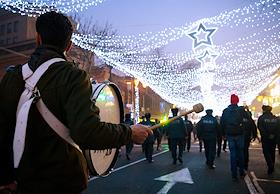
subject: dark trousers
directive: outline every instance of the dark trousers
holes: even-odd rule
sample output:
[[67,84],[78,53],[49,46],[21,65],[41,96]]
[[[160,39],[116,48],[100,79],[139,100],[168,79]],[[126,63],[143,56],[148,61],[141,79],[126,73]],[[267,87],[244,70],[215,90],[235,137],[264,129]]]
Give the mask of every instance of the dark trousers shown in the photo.
[[144,148],[145,156],[148,161],[152,161],[153,149],[153,145],[154,143],[147,142],[143,144],[144,146]]
[[130,155],[131,152],[133,148],[133,141],[131,141],[127,144],[126,145],[126,154],[129,155]]
[[231,172],[233,177],[237,177],[237,167],[239,167],[239,171],[240,175],[243,175],[244,173],[244,135],[237,135],[235,136],[227,136],[228,144],[229,144],[230,156]]
[[157,145],[157,150],[159,150],[161,143],[162,139],[162,135],[161,134],[156,137]]
[[189,151],[191,147],[191,132],[188,132],[188,138],[186,139],[187,149]]
[[222,137],[218,137],[220,138],[217,138],[217,156],[219,157],[221,152],[222,142]]
[[216,152],[216,138],[206,138],[208,139],[203,139],[204,146],[205,150],[206,164],[209,165],[213,165],[214,163]]
[[262,146],[263,152],[267,165],[267,166],[269,170],[273,170],[274,169],[275,159],[275,154],[276,144],[274,140],[263,140],[262,138]]
[[170,139],[171,147],[172,157],[175,162],[177,159],[177,146],[179,147],[178,158],[182,158],[184,146],[184,142],[185,138],[172,138]]
[[246,137],[245,135],[244,142],[244,169],[247,170],[248,170],[249,156],[249,148],[251,140],[251,139],[250,137]]
[[202,146],[203,142],[202,144],[203,140],[199,139],[199,148],[200,152],[202,152],[202,148],[203,144]]
[[227,139],[224,139],[223,142],[223,150],[225,151],[227,147]]

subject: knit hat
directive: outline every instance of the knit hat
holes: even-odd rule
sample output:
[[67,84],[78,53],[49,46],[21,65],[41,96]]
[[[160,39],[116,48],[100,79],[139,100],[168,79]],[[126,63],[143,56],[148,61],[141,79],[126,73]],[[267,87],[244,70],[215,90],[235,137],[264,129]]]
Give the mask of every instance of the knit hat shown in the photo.
[[239,100],[238,96],[234,94],[232,94],[231,97],[231,104],[238,104]]

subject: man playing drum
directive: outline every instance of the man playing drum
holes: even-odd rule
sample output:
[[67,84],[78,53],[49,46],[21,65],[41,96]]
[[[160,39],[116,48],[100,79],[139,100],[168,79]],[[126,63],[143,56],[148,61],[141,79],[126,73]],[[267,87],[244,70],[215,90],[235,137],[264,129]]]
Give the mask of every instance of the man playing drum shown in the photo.
[[[87,186],[87,166],[82,153],[59,136],[48,124],[44,119],[36,106],[36,102],[30,105],[30,109],[25,127],[26,131],[23,136],[24,145],[23,143],[24,150],[19,158],[19,162],[16,166],[13,157],[19,152],[15,148],[18,142],[13,142],[16,126],[17,112],[20,96],[28,87],[23,79],[23,74],[22,65],[9,68],[0,85],[0,152],[1,156],[0,163],[0,188],[14,190],[16,181],[18,184],[18,191],[22,194],[63,194],[77,194],[82,192]],[[33,95],[40,100],[42,99],[51,112],[69,129],[69,135],[73,140],[82,150],[89,149],[93,149],[97,150],[115,148],[126,144],[131,140],[139,144],[143,143],[146,137],[153,132],[145,126],[139,125],[128,126],[121,124],[113,124],[100,121],[99,108],[90,100],[92,92],[92,88],[90,80],[86,72],[79,69],[71,62],[66,61],[65,54],[70,48],[73,29],[71,24],[67,17],[59,13],[49,12],[37,17],[36,26],[37,33],[36,40],[38,46],[28,62],[28,66],[31,70],[31,74],[40,67],[42,63],[55,58],[59,60],[51,65],[39,80],[35,87],[41,92],[30,91]]]

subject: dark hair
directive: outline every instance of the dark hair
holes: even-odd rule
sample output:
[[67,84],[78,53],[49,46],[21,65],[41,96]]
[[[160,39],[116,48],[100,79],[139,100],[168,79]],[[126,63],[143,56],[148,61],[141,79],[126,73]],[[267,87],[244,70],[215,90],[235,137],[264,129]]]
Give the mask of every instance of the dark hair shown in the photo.
[[71,23],[69,19],[64,15],[60,13],[57,13],[53,11],[42,14],[38,17],[36,21],[36,30],[38,34],[40,34],[42,40],[42,44],[45,44],[54,46],[63,51],[65,50],[71,38],[73,32],[73,28]]
[[151,118],[151,114],[149,113],[145,113],[145,117],[146,119],[150,119]]
[[177,116],[178,112],[178,108],[172,108],[171,111],[173,115],[173,116]]

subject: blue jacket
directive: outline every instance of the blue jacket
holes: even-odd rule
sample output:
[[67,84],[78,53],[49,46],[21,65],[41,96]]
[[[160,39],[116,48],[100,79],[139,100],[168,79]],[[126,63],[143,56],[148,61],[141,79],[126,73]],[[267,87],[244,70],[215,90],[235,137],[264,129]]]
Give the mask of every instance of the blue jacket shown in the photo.
[[244,124],[243,119],[246,118],[248,119],[248,115],[243,107],[239,107],[238,105],[232,105],[234,104],[230,105],[225,109],[223,111],[221,119],[221,127],[224,133],[228,136],[233,136],[240,135],[244,134]]

